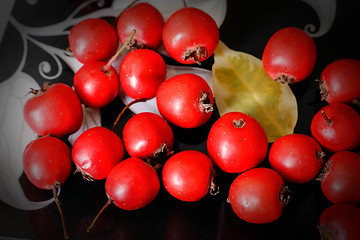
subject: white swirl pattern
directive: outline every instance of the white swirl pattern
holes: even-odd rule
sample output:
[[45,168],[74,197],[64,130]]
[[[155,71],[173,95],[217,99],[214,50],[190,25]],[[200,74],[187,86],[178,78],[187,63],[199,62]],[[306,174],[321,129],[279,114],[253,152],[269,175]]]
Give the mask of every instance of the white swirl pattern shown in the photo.
[[301,0],[303,1],[310,5],[316,12],[318,16],[320,21],[320,25],[318,29],[314,24],[310,24],[306,25],[304,29],[310,36],[315,37],[320,37],[327,33],[331,27],[335,19],[336,13],[336,0]]

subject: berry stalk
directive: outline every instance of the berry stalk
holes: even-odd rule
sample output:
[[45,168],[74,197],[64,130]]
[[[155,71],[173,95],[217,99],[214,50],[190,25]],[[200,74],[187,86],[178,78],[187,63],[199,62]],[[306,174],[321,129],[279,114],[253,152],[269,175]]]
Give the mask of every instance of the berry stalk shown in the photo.
[[112,127],[112,131],[115,132],[116,128],[117,125],[121,117],[128,108],[132,105],[139,102],[144,102],[148,100],[147,98],[139,98],[141,99],[136,99],[131,102],[124,107],[118,116],[114,123]]
[[90,232],[93,227],[97,221],[100,216],[107,207],[111,204],[113,200],[109,197],[108,200],[102,208],[98,213],[89,227],[88,226],[87,232]]
[[68,239],[69,237],[66,225],[65,220],[61,206],[57,194],[58,185],[56,185],[53,187],[52,188],[54,200],[57,206],[58,210],[60,214],[61,219],[63,228],[64,239]]
[[136,31],[134,28],[130,36],[126,42],[126,43],[121,46],[121,47],[116,53],[107,63],[102,69],[102,71],[106,73],[107,72],[108,72],[110,67],[115,61],[121,53],[127,46],[131,41],[136,32]]

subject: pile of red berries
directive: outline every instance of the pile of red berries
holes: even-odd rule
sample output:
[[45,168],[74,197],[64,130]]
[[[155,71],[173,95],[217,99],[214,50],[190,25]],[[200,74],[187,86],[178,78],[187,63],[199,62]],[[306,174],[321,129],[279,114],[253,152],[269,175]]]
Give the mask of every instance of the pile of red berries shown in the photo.
[[[289,199],[289,190],[285,182],[300,184],[320,177],[323,194],[333,203],[360,204],[360,192],[356,190],[360,183],[360,155],[351,151],[360,144],[360,115],[350,104],[360,99],[360,60],[344,59],[333,62],[324,70],[320,80],[321,95],[329,103],[315,115],[311,124],[312,137],[304,134],[290,134],[277,139],[270,147],[263,127],[253,118],[241,112],[230,112],[217,119],[207,135],[207,154],[194,150],[174,152],[174,136],[171,125],[181,128],[195,128],[203,125],[209,120],[215,107],[213,92],[205,80],[196,74],[180,74],[166,80],[166,65],[163,57],[156,50],[163,44],[169,55],[181,64],[200,64],[213,54],[219,41],[219,30],[211,16],[197,8],[185,7],[174,12],[165,22],[159,10],[147,3],[139,3],[123,11],[116,20],[114,26],[102,19],[86,19],[73,26],[68,36],[70,48],[73,54],[83,65],[75,74],[73,82],[74,89],[64,84],[46,84],[39,90],[30,90],[35,95],[27,101],[24,107],[24,117],[28,125],[40,137],[29,143],[24,152],[23,159],[25,174],[34,185],[42,189],[52,189],[61,214],[61,209],[57,199],[57,190],[69,176],[73,163],[86,180],[106,180],[105,187],[108,200],[105,207],[112,202],[121,209],[132,210],[144,207],[156,198],[160,189],[160,179],[170,195],[183,201],[199,201],[209,193],[216,194],[217,190],[214,179],[217,171],[239,174],[230,186],[228,199],[235,213],[243,220],[254,223],[268,223],[278,219]],[[293,27],[281,29],[274,34],[265,48],[263,58],[264,69],[270,77],[284,84],[294,84],[307,78],[313,70],[316,60],[316,47],[313,39],[302,30]],[[91,128],[82,133],[70,148],[65,144],[64,139],[79,130],[83,121],[83,107],[101,108],[109,104],[118,96],[120,89],[136,101],[144,101],[156,97],[156,103],[161,116],[148,112],[137,114],[127,121],[121,134],[102,126]],[[112,64],[124,48],[129,48],[129,52],[121,62],[119,69],[115,69]],[[268,154],[271,168],[258,167]],[[323,149],[333,154],[325,163]],[[320,221],[323,229],[328,220],[324,217]],[[358,207],[348,206],[355,211],[360,212]],[[64,237],[68,238],[64,221]],[[360,222],[360,213],[355,221]]]

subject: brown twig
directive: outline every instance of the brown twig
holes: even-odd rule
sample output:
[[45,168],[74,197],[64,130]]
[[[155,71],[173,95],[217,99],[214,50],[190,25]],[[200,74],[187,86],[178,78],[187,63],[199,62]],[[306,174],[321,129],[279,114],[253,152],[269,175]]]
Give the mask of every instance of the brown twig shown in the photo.
[[58,190],[57,192],[59,186],[56,183],[56,185],[52,187],[53,195],[54,199],[56,204],[61,217],[62,224],[63,228],[64,239],[68,239],[69,238],[67,229],[66,225],[65,220],[62,209],[61,208],[60,202],[57,195]]
[[108,196],[108,200],[102,208],[98,213],[94,219],[89,227],[88,226],[87,232],[90,232],[91,230],[95,224],[97,220],[106,208],[111,204],[113,200],[109,197]]
[[112,131],[115,132],[116,127],[121,117],[128,108],[134,104],[139,102],[143,102],[147,101],[147,98],[139,98],[141,99],[136,99],[131,102],[124,107],[118,116],[114,123],[112,127]]
[[102,71],[106,73],[110,68],[111,66],[115,61],[121,53],[131,41],[136,32],[136,31],[134,28],[130,36],[127,40],[126,43],[121,46],[121,48],[117,51],[115,55],[113,56],[112,57],[102,69]]

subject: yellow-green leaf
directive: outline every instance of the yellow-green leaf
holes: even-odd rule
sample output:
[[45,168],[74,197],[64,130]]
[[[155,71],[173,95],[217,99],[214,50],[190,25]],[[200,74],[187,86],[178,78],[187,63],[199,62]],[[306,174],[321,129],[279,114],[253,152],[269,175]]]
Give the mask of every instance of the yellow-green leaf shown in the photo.
[[221,40],[214,54],[215,61],[212,69],[213,75],[213,89],[217,107],[219,111],[220,115],[230,112],[237,111],[245,113],[253,117],[263,126],[268,138],[268,142],[272,142],[282,136],[293,133],[298,117],[297,101],[290,87],[286,84],[282,84],[273,80],[265,73],[261,60],[249,54],[228,48]]

